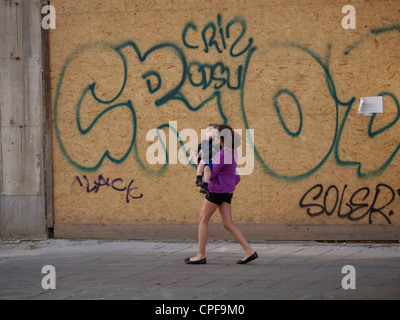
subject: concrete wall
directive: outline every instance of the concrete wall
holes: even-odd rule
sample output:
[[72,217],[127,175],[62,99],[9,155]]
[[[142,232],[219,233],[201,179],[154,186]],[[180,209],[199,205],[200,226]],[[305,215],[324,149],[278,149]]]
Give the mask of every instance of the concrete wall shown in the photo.
[[46,234],[45,207],[43,175],[43,126],[42,71],[41,22],[41,5],[39,0],[0,0],[0,135],[1,139],[0,146],[0,236],[41,236]]
[[[226,122],[243,133],[245,129],[254,129],[254,169],[250,175],[243,175],[233,200],[234,220],[244,225],[247,234],[255,239],[400,239],[400,158],[398,154],[400,147],[400,55],[400,14],[398,0],[325,1],[203,0],[199,1],[139,0],[92,1],[53,0],[57,16],[57,28],[51,31],[51,68],[54,132],[53,140],[55,235],[61,237],[196,237],[196,224],[203,199],[194,184],[195,172],[193,166],[173,162],[173,156],[182,145],[175,138],[184,136],[183,129],[192,129],[199,134],[208,123]],[[374,117],[357,115],[360,97],[383,95],[384,113]],[[342,28],[342,7],[351,3],[356,7],[356,30]],[[146,157],[149,153],[165,160],[167,149],[169,157],[167,164],[152,164]],[[166,136],[147,138],[154,128],[160,128]],[[215,236],[226,237],[219,230]],[[213,221],[220,222],[217,214]]]

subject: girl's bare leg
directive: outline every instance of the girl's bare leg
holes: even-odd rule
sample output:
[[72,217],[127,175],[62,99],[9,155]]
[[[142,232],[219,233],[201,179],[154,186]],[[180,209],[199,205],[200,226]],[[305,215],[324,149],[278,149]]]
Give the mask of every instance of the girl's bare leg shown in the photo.
[[205,199],[203,205],[200,215],[199,219],[198,236],[198,254],[194,257],[189,260],[194,261],[200,260],[205,258],[206,245],[208,236],[208,224],[212,216],[218,207],[219,206]]
[[239,243],[245,251],[246,255],[243,259],[244,260],[251,256],[255,251],[251,248],[249,244],[238,227],[233,223],[232,219],[231,208],[231,204],[224,202],[222,204],[218,206],[220,213],[222,219],[223,225],[227,230],[231,232],[231,233]]

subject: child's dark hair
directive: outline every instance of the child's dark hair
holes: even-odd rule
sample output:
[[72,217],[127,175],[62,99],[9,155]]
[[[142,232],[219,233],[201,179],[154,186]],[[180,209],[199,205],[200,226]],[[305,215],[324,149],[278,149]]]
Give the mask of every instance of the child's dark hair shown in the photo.
[[219,136],[222,141],[223,141],[224,145],[224,147],[226,147],[232,150],[233,149],[237,149],[241,144],[241,139],[240,135],[235,132],[230,126],[223,124],[210,124],[209,126],[216,128],[219,132]]

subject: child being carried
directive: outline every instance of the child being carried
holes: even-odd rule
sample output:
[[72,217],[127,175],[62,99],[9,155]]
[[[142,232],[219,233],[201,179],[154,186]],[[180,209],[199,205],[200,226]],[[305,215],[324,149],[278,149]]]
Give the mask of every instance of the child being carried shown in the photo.
[[[217,130],[214,126],[210,125],[205,129],[205,139],[201,141],[197,149],[192,154],[188,160],[194,163],[197,157],[197,167],[196,186],[200,187],[200,193],[207,194],[208,192],[208,184],[210,180],[211,176],[212,167],[213,167],[212,159],[219,150],[220,152],[220,145],[215,143],[214,138]],[[202,181],[204,176],[204,182]]]

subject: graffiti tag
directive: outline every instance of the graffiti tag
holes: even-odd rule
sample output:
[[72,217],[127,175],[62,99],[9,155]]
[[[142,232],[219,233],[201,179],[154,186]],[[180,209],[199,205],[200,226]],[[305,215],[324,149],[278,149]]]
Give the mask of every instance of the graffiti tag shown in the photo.
[[[390,218],[395,212],[389,207],[395,199],[396,193],[391,187],[382,183],[376,186],[375,190],[365,187],[359,189],[350,195],[346,191],[348,186],[346,184],[341,191],[337,186],[332,185],[325,190],[322,184],[318,184],[309,189],[302,197],[299,204],[301,208],[305,208],[307,213],[310,217],[314,217],[322,215],[332,216],[335,212],[339,218],[346,218],[352,221],[357,221],[367,217],[369,224],[373,223],[375,215],[380,215],[388,224],[392,224]],[[397,191],[400,195],[400,190]]]
[[[139,199],[143,197],[143,194],[135,195],[132,194],[133,191],[138,189],[138,187],[133,186],[134,180],[132,179],[128,184],[124,183],[122,178],[111,179],[109,178],[104,178],[101,174],[93,181],[92,185],[86,175],[83,175],[81,180],[80,176],[76,176],[73,182],[73,185],[75,182],[79,183],[80,187],[84,187],[87,193],[98,193],[102,187],[107,187],[111,188],[116,191],[125,193],[126,197],[125,196],[126,203],[129,203],[131,199]],[[83,178],[83,183],[82,181]]]
[[[84,172],[93,172],[98,170],[106,159],[116,164],[122,164],[132,152],[140,169],[151,175],[160,175],[164,173],[168,164],[163,165],[161,169],[152,169],[141,159],[138,144],[138,123],[139,115],[148,111],[138,102],[128,98],[125,89],[129,86],[128,79],[135,68],[127,65],[131,63],[144,64],[157,53],[175,60],[173,75],[164,73],[158,68],[150,69],[140,76],[147,86],[148,93],[154,96],[154,106],[160,113],[165,112],[167,102],[177,101],[189,110],[196,112],[212,101],[216,101],[220,117],[223,123],[228,123],[223,104],[222,94],[224,88],[238,93],[239,104],[245,131],[250,128],[249,122],[256,117],[247,111],[249,107],[245,100],[249,69],[255,65],[255,54],[264,54],[257,47],[253,38],[248,36],[246,21],[243,17],[235,17],[224,24],[222,15],[218,13],[216,21],[210,22],[201,28],[192,21],[185,24],[181,36],[181,43],[162,42],[142,51],[135,41],[126,41],[119,44],[103,43],[90,43],[76,49],[68,58],[63,66],[55,93],[54,112],[54,122],[56,137],[62,152],[71,165]],[[384,161],[370,169],[364,169],[361,162],[354,159],[343,159],[339,152],[342,135],[350,113],[355,104],[356,96],[345,101],[338,94],[330,63],[333,46],[328,42],[326,56],[320,56],[308,46],[297,42],[284,41],[269,46],[268,50],[293,50],[311,59],[319,71],[335,112],[333,118],[332,138],[316,157],[308,161],[315,161],[306,168],[294,173],[287,170],[277,171],[263,150],[269,148],[258,147],[250,137],[249,141],[257,160],[266,174],[278,179],[292,182],[305,179],[318,171],[332,155],[339,166],[354,166],[359,178],[371,178],[384,172],[390,165],[400,149],[400,141],[394,140],[392,149],[387,151]],[[102,120],[117,110],[125,110],[129,115],[131,129],[127,138],[121,139],[120,144],[125,152],[122,156],[114,156],[107,144],[98,149],[102,151],[89,163],[65,144],[75,143],[65,137],[59,125],[67,121],[59,116],[61,108],[69,110],[69,114],[74,114],[77,134],[73,137],[83,137],[89,135],[99,127]],[[107,99],[100,92],[93,78],[90,78],[91,83],[84,83],[73,99],[63,93],[70,80],[74,82],[74,73],[70,69],[75,60],[88,52],[113,54],[120,63],[120,82]],[[288,135],[300,142],[304,137],[304,127],[303,118],[307,115],[303,110],[298,94],[289,88],[281,87],[274,92],[271,104],[277,120]],[[397,112],[395,119],[382,128],[374,130],[373,125],[376,120],[375,116],[371,117],[366,135],[368,139],[372,139],[394,127],[400,119],[400,103],[395,93],[379,87],[377,94],[390,100],[396,106]],[[236,68],[229,68],[227,62],[217,61],[206,63],[198,61],[187,61],[186,51],[190,50],[204,54],[215,53],[219,54],[228,53],[230,58],[242,63]],[[373,37],[400,30],[400,25],[391,25],[381,28],[371,28],[365,37],[349,45],[341,56],[351,58],[361,42],[373,40]],[[281,115],[280,99],[286,96],[296,104],[299,121],[298,127],[290,128]],[[81,109],[92,104],[98,104],[101,110],[89,125],[85,127],[81,125]],[[210,94],[199,103],[194,104],[183,88],[185,83],[203,90],[211,90]],[[156,129],[168,128],[176,133],[178,141],[182,141],[177,130],[166,123],[160,123]],[[164,148],[164,158],[168,159],[168,150]],[[256,141],[264,141],[263,136]],[[113,131],[113,136],[120,137]],[[288,156],[282,153],[282,157]]]

